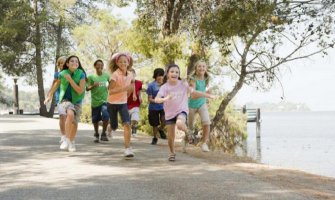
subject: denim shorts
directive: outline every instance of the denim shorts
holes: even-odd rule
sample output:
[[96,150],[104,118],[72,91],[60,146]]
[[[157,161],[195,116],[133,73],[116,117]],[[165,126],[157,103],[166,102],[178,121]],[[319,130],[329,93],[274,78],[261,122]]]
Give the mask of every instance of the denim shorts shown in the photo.
[[167,125],[176,124],[177,118],[181,115],[185,116],[186,122],[187,120],[187,113],[183,111],[177,115],[173,118],[168,120],[165,120],[165,124]]
[[110,123],[112,130],[116,130],[118,127],[118,113],[120,114],[122,122],[122,124],[130,124],[130,118],[128,110],[128,107],[126,103],[124,104],[113,104],[107,103],[107,106],[110,119]]
[[109,120],[109,116],[107,108],[107,103],[103,103],[103,104],[97,107],[92,107],[91,109],[92,123],[97,123],[102,120],[103,121],[107,121]]

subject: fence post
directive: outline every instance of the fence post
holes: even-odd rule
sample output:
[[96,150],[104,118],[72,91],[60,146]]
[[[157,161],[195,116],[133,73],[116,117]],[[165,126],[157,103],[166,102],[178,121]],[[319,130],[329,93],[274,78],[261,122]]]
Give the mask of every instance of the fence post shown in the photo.
[[261,127],[260,126],[260,108],[257,108],[256,119],[256,138],[260,138]]

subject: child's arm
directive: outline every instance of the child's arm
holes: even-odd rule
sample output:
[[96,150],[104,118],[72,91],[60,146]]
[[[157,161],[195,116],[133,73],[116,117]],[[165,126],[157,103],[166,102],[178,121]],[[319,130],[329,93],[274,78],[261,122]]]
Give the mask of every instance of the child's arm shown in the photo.
[[216,97],[218,96],[214,95],[204,92],[202,92],[194,90],[191,92],[191,97],[192,99],[196,99],[201,97],[210,98],[208,99],[213,99],[218,98]]
[[133,89],[133,83],[127,86],[122,87],[118,88],[114,88],[116,87],[116,82],[113,80],[111,80],[109,84],[109,92],[110,96],[112,94],[116,94],[122,92],[126,92],[124,91],[131,92]]
[[50,101],[52,100],[54,92],[55,92],[60,85],[60,81],[59,79],[55,79],[51,88],[47,95],[47,97],[44,102],[44,104],[46,104]]
[[86,91],[89,91],[93,89],[94,88],[99,86],[99,82],[96,82],[91,85],[89,85],[86,87]]
[[214,99],[218,97],[215,95],[213,95],[208,92],[201,92],[196,90],[195,87],[195,82],[194,80],[190,80],[189,82],[190,94],[191,99],[196,99],[202,97],[208,98],[210,99]]
[[170,95],[165,96],[167,97],[161,97],[157,95],[154,100],[154,103],[163,103],[168,100],[172,99],[172,96]]
[[78,94],[82,94],[84,92],[85,88],[85,78],[80,80],[79,86],[76,84],[69,74],[67,74],[63,77],[65,77],[71,86],[77,93]]

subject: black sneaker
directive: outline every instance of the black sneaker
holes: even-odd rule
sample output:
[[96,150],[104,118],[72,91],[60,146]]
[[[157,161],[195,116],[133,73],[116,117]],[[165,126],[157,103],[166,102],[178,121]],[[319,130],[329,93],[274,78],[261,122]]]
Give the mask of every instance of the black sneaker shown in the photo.
[[136,136],[137,132],[137,131],[136,127],[132,127],[132,135],[135,136]]
[[99,133],[95,133],[94,135],[95,139],[94,138],[94,143],[99,143]]
[[152,145],[156,145],[158,140],[157,138],[153,138],[151,143]]
[[109,141],[106,135],[106,133],[102,133],[101,136],[100,140],[103,141]]
[[161,139],[166,139],[167,138],[166,135],[162,129],[159,129],[159,132]]

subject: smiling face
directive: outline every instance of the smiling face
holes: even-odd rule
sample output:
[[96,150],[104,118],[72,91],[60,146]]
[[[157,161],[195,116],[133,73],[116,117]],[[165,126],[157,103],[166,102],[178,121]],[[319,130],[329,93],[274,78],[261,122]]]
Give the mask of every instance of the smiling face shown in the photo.
[[180,76],[180,72],[178,67],[176,66],[172,66],[174,67],[170,67],[167,73],[167,80],[172,83],[177,82]]
[[79,67],[79,61],[77,57],[71,57],[69,61],[67,62],[69,63],[66,63],[70,71],[73,72]]
[[200,63],[196,65],[195,72],[197,76],[203,77],[205,74],[207,70],[207,66],[206,63],[202,62],[200,62]]
[[102,74],[103,68],[104,68],[104,64],[100,61],[97,61],[94,66],[96,70],[97,74]]
[[116,65],[117,63],[118,68],[123,72],[126,73],[127,71],[127,67],[128,69],[129,63],[128,59],[125,55],[121,55],[117,60]]
[[64,64],[66,60],[66,58],[62,58],[58,60],[57,65],[59,71],[61,71],[63,68]]

